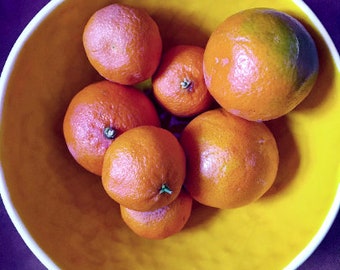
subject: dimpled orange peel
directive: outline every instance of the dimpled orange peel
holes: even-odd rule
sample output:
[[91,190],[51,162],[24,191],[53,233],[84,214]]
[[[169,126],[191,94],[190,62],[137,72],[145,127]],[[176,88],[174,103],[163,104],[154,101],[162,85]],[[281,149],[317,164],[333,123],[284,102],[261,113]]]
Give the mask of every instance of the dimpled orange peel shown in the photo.
[[125,131],[131,128],[142,125],[151,125],[160,126],[160,121],[157,112],[152,102],[142,92],[131,86],[125,86],[105,80],[90,84],[85,87],[76,94],[70,102],[64,117],[63,126],[64,137],[68,148],[71,154],[78,163],[87,170],[97,175],[101,175],[104,156],[107,149],[112,142]]
[[136,211],[151,211],[169,204],[176,199],[181,190],[184,181],[186,169],[185,155],[183,150],[176,137],[166,129],[153,126],[141,126],[129,130],[118,137],[110,146],[105,153],[102,174],[102,182],[105,190],[111,198],[123,206]]
[[104,78],[118,83],[130,85],[138,83],[150,78],[155,71],[159,63],[162,50],[162,41],[157,23],[151,17],[144,9],[134,7],[117,3],[115,3],[98,10],[91,16],[86,25],[83,34],[83,43],[87,57],[93,66]]
[[310,92],[317,78],[319,66],[318,53],[314,41],[308,31],[298,20],[283,12],[266,8],[255,8],[244,10],[228,17],[212,33],[207,44],[204,56],[204,74],[207,86],[211,94],[221,106],[231,113],[249,120],[257,121],[274,119],[286,114],[295,108]]
[[278,151],[275,139],[270,131],[263,122],[259,122],[249,121],[233,115],[227,112],[223,109],[215,109],[201,114],[196,117],[187,125],[182,134],[180,141],[186,154],[187,160],[187,173],[185,183],[185,187],[194,199],[203,204],[213,207],[224,209],[234,208],[244,206],[253,202],[260,198],[272,185],[275,179],[277,173],[279,160]]

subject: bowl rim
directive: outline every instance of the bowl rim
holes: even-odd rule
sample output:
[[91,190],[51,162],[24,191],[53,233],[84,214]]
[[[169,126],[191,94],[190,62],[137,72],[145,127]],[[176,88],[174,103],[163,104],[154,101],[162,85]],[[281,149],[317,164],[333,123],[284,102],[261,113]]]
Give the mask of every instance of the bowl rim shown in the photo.
[[[45,19],[54,11],[56,7],[60,5],[65,0],[51,0],[34,16],[21,33],[15,42],[7,58],[1,74],[0,81],[0,122],[3,116],[2,113],[6,91],[10,76],[14,68],[16,61],[21,50],[29,38],[34,32],[40,24]],[[1,159],[0,162],[0,193],[5,208],[14,226],[26,245],[43,265],[49,269],[60,269],[42,249],[33,238],[24,224],[13,204],[5,179]]]
[[[336,193],[334,199],[330,208],[322,224],[319,228],[317,232],[314,236],[305,247],[284,269],[286,270],[297,269],[301,265],[308,259],[321,243],[329,231],[337,216],[340,211],[340,181],[339,181]],[[307,16],[312,22],[317,30],[324,40],[327,46],[334,61],[334,63],[340,73],[340,57],[336,47],[328,32],[314,12],[311,9],[303,0],[292,0]],[[338,168],[338,176],[340,172],[340,168]]]
[[[35,31],[42,21],[46,19],[64,0],[51,0],[39,11],[27,25],[14,44],[8,56],[2,71],[0,79],[0,121],[2,118],[2,110],[4,103],[4,99],[9,79],[21,50],[31,35]],[[43,265],[49,269],[60,269],[47,254],[42,249],[33,238],[24,224],[18,213],[14,207],[5,179],[2,165],[0,159],[0,192],[3,203],[8,214],[17,231],[27,246]],[[297,268],[307,260],[318,247],[327,234],[331,227],[340,210],[340,182],[339,184],[334,199],[325,219],[315,235],[304,248],[284,269],[288,270]],[[324,40],[328,48],[338,70],[340,73],[340,57],[336,47],[328,32],[315,14],[307,4],[302,0],[292,0],[307,16],[312,22],[314,26]]]

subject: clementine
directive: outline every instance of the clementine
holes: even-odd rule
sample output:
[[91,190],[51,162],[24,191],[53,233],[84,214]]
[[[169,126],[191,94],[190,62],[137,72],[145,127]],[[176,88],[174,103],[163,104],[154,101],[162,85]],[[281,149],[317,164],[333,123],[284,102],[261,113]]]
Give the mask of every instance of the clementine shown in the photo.
[[167,130],[153,126],[140,126],[127,131],[117,138],[110,146],[105,153],[102,174],[102,181],[104,188],[109,196],[114,200],[125,207],[139,211],[151,211],[169,204],[178,196],[182,187],[184,181],[186,169],[185,155],[183,150],[176,137]]
[[280,117],[294,109],[310,92],[316,80],[319,66],[317,48],[311,36],[306,29],[298,20],[287,14],[273,9],[255,8],[242,11],[229,17],[214,30],[208,41],[204,55],[204,74],[207,86],[211,94],[222,107],[234,114],[249,120],[268,120]]
[[158,26],[148,13],[142,9],[116,3],[105,7],[95,12],[88,21],[84,29],[83,36],[83,43],[87,57],[95,69],[104,77],[109,80],[123,84],[132,85],[150,78],[155,71],[159,63],[162,49],[162,41]]
[[180,141],[186,154],[187,160],[187,176],[184,184],[188,191],[194,199],[201,203],[209,206],[223,209],[243,206],[255,201],[261,197],[271,186],[275,179],[279,163],[278,151],[275,139],[270,131],[263,122],[259,122],[249,121],[233,115],[220,108],[205,112],[197,116],[187,125],[182,134]]
[[105,151],[113,141],[117,137],[127,130],[134,127],[142,125],[152,125],[159,126],[160,122],[155,108],[150,100],[140,91],[130,86],[125,86],[104,80],[88,85],[76,94],[71,101],[64,116],[63,129],[65,139],[68,149],[77,162],[86,169],[94,174],[101,175],[104,156]]
[[129,209],[123,206],[120,206],[121,214],[122,218],[129,228],[138,235],[145,238],[154,239],[163,239],[171,236],[179,232],[183,229],[190,217],[192,208],[192,198],[186,191],[182,190],[176,199],[170,204],[155,210],[142,212]]
[[203,59],[204,49],[198,46],[186,45],[179,45],[172,48],[164,54],[158,69],[152,80],[155,98],[164,108],[174,115],[184,117],[195,115],[208,109],[213,100],[205,84],[203,73]]

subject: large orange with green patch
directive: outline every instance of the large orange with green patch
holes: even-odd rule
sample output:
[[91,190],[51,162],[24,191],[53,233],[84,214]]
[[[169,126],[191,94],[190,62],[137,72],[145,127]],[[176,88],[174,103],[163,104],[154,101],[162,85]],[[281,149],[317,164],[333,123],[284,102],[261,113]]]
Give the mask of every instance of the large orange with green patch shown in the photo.
[[204,56],[204,72],[207,85],[210,92],[220,105],[230,112],[249,120],[267,120],[277,118],[293,110],[310,92],[316,80],[318,72],[318,54],[313,39],[305,28],[299,21],[287,14],[276,10],[264,8],[255,8],[242,11],[227,18],[213,32],[208,42]]

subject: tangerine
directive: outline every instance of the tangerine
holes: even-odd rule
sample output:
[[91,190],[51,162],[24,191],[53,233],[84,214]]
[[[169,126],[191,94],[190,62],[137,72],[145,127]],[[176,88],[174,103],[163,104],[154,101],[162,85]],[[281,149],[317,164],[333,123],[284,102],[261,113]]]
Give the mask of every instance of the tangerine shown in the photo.
[[229,112],[249,120],[261,121],[277,118],[289,112],[305,99],[310,92],[317,78],[319,66],[317,49],[313,39],[306,29],[298,20],[287,14],[273,9],[261,8],[255,8],[242,11],[229,17],[214,30],[208,41],[204,55],[204,75],[207,86],[211,94],[219,104]]
[[104,188],[109,196],[114,200],[125,207],[138,211],[151,211],[169,204],[178,196],[182,187],[184,181],[186,169],[185,155],[183,150],[176,137],[167,130],[159,127],[151,126],[140,126],[127,131],[117,138],[110,146],[105,153],[102,174],[102,181]]
[[123,84],[130,85],[138,83],[150,78],[155,71],[159,63],[162,50],[162,41],[157,23],[151,17],[145,10],[116,3],[105,7],[95,12],[88,21],[84,29],[83,36],[83,43],[87,57],[94,68],[105,78],[111,81]]
[[138,235],[145,238],[154,239],[163,239],[173,235],[179,232],[183,229],[190,217],[192,208],[192,198],[186,191],[182,190],[176,199],[170,204],[156,210],[143,212],[132,210],[122,206],[120,206],[121,214],[122,218],[129,228]]
[[184,185],[193,198],[202,204],[209,206],[223,209],[243,206],[255,201],[261,197],[272,185],[276,177],[279,159],[277,146],[275,139],[270,131],[263,122],[259,122],[249,121],[231,114],[221,108],[202,113],[193,119],[184,129],[180,141],[187,156],[187,175]]
[[77,162],[86,169],[94,174],[101,175],[104,156],[105,151],[113,141],[125,131],[134,127],[142,125],[152,125],[159,126],[160,122],[155,108],[153,104],[146,95],[131,86],[125,86],[104,80],[89,85],[84,88],[75,95],[68,106],[63,123],[63,130],[66,143],[69,150],[72,155]]
[[159,67],[152,80],[155,98],[164,108],[174,115],[182,117],[192,116],[207,110],[212,103],[213,100],[205,84],[203,73],[203,59],[204,49],[198,46],[186,45],[179,45],[172,48],[164,54]]

